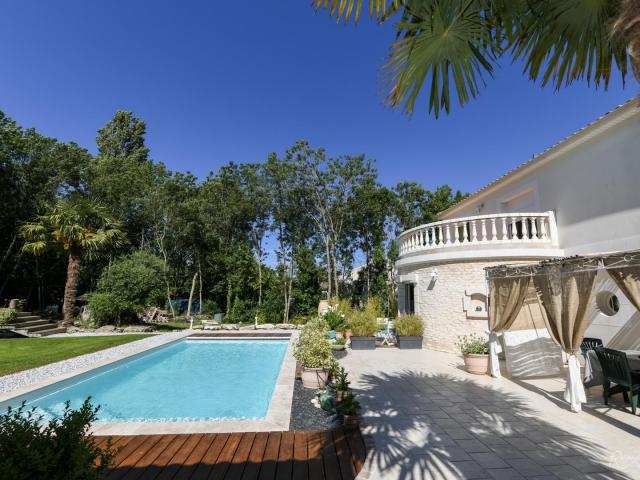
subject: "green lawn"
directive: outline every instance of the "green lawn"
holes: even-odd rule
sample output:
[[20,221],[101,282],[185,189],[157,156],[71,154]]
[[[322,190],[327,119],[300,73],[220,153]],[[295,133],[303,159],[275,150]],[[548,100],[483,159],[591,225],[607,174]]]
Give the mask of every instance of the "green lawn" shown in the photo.
[[149,335],[137,334],[133,335],[124,335],[64,338],[35,338],[13,339],[0,339],[0,376],[44,365],[80,355],[128,343],[148,337]]

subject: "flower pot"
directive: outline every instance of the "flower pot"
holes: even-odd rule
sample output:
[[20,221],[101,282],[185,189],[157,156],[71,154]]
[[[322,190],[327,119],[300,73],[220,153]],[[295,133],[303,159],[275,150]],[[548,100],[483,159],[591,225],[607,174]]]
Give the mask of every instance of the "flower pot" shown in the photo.
[[302,366],[301,377],[303,385],[306,388],[321,389],[325,387],[328,379],[329,373],[329,369],[325,368],[309,368]]
[[472,374],[483,375],[487,373],[488,369],[489,359],[489,355],[485,354],[465,354],[463,355],[465,366],[467,371]]
[[337,351],[341,351],[345,349],[345,344],[332,344],[331,346],[332,350]]
[[375,337],[372,336],[368,337],[362,337],[352,336],[350,340],[351,342],[351,350],[371,350],[375,349]]
[[348,393],[348,390],[336,390],[336,392],[335,397],[337,402],[341,402],[344,400]]
[[398,348],[403,349],[422,349],[422,342],[423,336],[397,336],[397,344]]
[[352,336],[352,331],[349,329],[348,328],[345,332],[345,337],[346,339],[350,339]]
[[344,338],[344,333],[341,331],[336,331],[336,339],[340,339]]

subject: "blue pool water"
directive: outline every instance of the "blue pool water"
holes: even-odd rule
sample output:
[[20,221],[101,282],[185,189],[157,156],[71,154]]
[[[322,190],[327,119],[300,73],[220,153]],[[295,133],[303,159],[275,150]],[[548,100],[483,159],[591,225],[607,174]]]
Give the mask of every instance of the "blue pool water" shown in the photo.
[[26,399],[29,407],[35,406],[46,415],[60,415],[66,400],[71,400],[71,407],[77,407],[90,395],[94,404],[100,404],[99,420],[115,422],[130,421],[180,421],[226,419],[256,419],[265,417],[287,347],[287,341],[231,340],[183,340],[146,353],[39,390],[17,401]]

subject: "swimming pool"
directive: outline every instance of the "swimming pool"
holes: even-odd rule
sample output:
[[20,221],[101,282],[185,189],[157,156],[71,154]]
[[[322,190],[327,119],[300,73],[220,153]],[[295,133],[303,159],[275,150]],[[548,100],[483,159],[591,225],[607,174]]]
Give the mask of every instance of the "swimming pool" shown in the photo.
[[185,339],[86,373],[35,391],[2,404],[15,406],[24,400],[29,408],[34,406],[46,416],[59,415],[68,399],[75,409],[90,395],[93,404],[100,404],[99,422],[172,422],[244,419],[260,419],[266,416],[274,389],[288,345],[288,341],[273,340],[194,340]]

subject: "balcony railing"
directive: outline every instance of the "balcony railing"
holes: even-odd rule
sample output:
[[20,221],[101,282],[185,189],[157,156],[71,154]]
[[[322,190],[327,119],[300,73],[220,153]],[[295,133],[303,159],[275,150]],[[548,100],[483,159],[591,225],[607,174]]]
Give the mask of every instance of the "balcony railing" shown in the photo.
[[441,221],[419,226],[404,232],[398,237],[401,256],[422,252],[426,253],[440,249],[462,247],[487,246],[499,248],[513,246],[543,248],[557,248],[558,244],[557,230],[554,213],[551,211],[539,213],[513,213],[482,215]]

